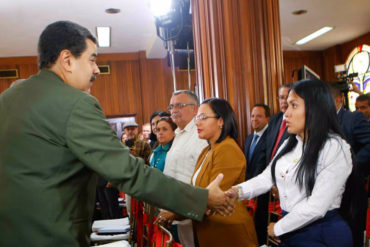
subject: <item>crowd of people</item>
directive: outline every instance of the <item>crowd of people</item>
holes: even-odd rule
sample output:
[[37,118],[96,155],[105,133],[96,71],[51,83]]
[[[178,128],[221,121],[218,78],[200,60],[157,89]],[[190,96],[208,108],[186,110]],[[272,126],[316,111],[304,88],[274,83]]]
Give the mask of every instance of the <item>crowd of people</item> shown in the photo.
[[[343,107],[344,95],[337,84],[310,79],[282,85],[278,93],[280,112],[272,116],[269,107],[262,103],[253,105],[250,118],[253,131],[245,140],[244,151],[239,145],[238,125],[234,110],[226,99],[210,98],[200,103],[196,94],[187,90],[173,92],[167,111],[156,111],[151,115],[139,135],[139,125],[135,122],[125,123],[120,141],[107,122],[97,100],[88,94],[92,82],[99,72],[96,62],[96,40],[85,27],[67,21],[51,23],[42,33],[39,42],[39,73],[13,86],[0,95],[0,115],[5,116],[0,124],[0,246],[89,246],[88,236],[95,196],[97,180],[103,189],[116,188],[113,199],[119,191],[158,207],[156,223],[170,228],[176,239],[185,247],[258,246],[265,244],[268,236],[282,246],[331,246],[339,247],[362,246],[366,218],[367,198],[364,182],[369,175],[370,151],[369,95],[360,96],[356,104],[357,112],[349,112]],[[281,201],[282,217],[276,222],[268,223],[269,192]],[[256,199],[257,209],[252,217],[247,210],[245,200]]]

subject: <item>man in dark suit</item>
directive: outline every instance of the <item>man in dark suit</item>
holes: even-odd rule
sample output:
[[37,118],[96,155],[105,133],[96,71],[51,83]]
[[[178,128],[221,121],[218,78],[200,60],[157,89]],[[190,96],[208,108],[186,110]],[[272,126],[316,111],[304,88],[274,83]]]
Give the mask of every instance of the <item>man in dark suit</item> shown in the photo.
[[245,144],[244,153],[247,159],[247,163],[246,180],[254,177],[261,173],[266,167],[266,148],[265,144],[268,124],[270,117],[270,110],[268,106],[264,104],[255,104],[252,110],[251,115],[251,123],[254,133],[249,135],[246,139]]
[[[250,135],[246,138],[244,151],[247,161],[246,180],[250,179],[260,174],[266,167],[266,134],[267,134],[266,130],[268,127],[268,123],[270,116],[270,110],[268,106],[264,104],[255,104],[252,110],[251,115],[251,123],[254,133]],[[258,239],[259,245],[262,245],[266,243],[267,235],[268,205],[268,197],[269,193],[265,193],[257,198],[257,208],[254,214],[254,219],[255,227]]]
[[[370,123],[366,121],[365,115],[361,112],[350,112],[345,109],[343,103],[345,101],[344,92],[346,88],[346,84],[342,82],[332,82],[334,83],[329,83],[335,102],[338,114],[338,118],[342,132],[347,141],[350,145],[355,155],[354,163],[357,167],[360,175],[364,179],[369,176],[370,156]],[[362,208],[357,218],[359,223],[352,229],[353,233],[354,247],[362,246],[363,234],[366,224],[366,218],[367,198],[366,194],[363,194],[359,204]]]
[[97,174],[103,177],[121,190],[139,199],[196,220],[202,219],[207,206],[225,213],[232,211],[229,200],[219,188],[218,184],[222,176],[212,183],[209,189],[195,188],[165,176],[159,171],[145,165],[142,159],[131,156],[128,149],[123,146],[108,123],[97,100],[87,93],[94,79],[100,72],[96,64],[97,51],[95,39],[87,29],[77,24],[65,20],[50,24],[42,33],[38,44],[40,72],[21,83],[3,92],[0,97],[0,247],[32,246],[43,247],[53,246],[64,247],[89,246],[89,231],[94,202]]
[[368,94],[363,94],[357,97],[355,105],[356,105],[356,111],[358,111],[362,112],[365,116],[368,122],[370,123],[370,93],[366,93]]
[[338,113],[338,119],[343,133],[346,139],[351,146],[355,154],[356,162],[364,178],[369,175],[370,158],[370,123],[366,121],[365,115],[361,112],[351,112],[346,110],[343,105],[344,99],[344,95],[342,91],[344,83],[330,83],[331,90],[333,94],[337,109]]
[[266,160],[267,164],[270,162],[283,142],[289,135],[286,128],[285,121],[284,113],[285,113],[288,107],[287,99],[291,86],[290,84],[285,84],[280,87],[278,96],[280,112],[272,116],[269,122],[269,126],[267,130],[266,139]]

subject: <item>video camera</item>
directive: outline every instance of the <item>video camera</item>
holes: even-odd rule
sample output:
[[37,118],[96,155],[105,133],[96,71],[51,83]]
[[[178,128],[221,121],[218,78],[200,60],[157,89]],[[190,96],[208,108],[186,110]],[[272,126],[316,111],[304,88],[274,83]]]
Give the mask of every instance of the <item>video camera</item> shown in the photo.
[[354,73],[348,74],[348,70],[346,68],[345,64],[341,64],[343,65],[336,65],[334,69],[336,74],[336,77],[340,84],[343,84],[341,92],[347,92],[351,90],[353,90],[352,84],[349,82],[352,82],[355,77],[358,77],[358,73]]

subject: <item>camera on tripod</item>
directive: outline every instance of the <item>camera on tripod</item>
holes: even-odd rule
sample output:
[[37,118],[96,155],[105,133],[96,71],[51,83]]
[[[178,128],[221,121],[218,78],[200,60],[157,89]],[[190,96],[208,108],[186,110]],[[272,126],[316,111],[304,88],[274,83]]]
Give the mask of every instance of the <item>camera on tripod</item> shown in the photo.
[[337,79],[339,84],[341,84],[341,92],[347,92],[353,90],[353,87],[351,83],[355,77],[358,77],[358,73],[354,73],[348,74],[348,70],[346,68],[345,64],[341,64],[343,65],[336,65],[334,71],[335,69],[336,77]]

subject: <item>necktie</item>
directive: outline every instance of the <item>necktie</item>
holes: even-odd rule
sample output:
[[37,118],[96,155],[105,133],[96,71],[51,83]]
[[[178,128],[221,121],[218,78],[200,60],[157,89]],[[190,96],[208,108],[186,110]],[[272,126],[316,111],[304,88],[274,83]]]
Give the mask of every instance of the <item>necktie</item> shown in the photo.
[[260,136],[256,134],[255,133],[249,150],[248,160],[250,163],[254,150],[256,145],[259,137]]
[[279,144],[283,134],[284,134],[284,132],[286,128],[286,120],[283,120],[275,143],[270,159],[270,161],[272,160],[274,156],[277,149],[278,145]]

